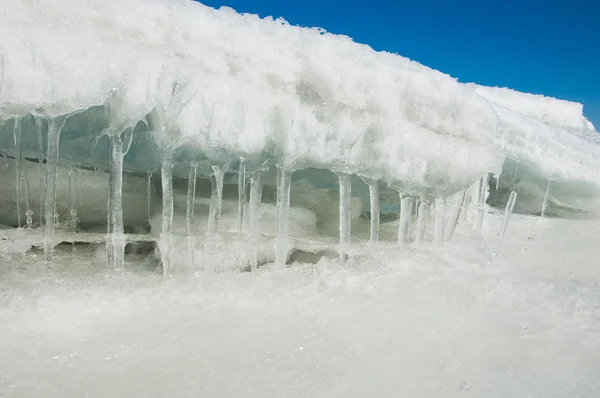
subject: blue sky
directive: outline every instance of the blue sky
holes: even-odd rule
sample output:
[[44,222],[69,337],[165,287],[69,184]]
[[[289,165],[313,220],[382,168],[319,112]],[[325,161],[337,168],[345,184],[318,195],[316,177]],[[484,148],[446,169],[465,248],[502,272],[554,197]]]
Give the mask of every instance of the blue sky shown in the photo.
[[600,129],[600,0],[364,0],[201,0],[203,4],[213,7],[230,6],[238,11],[283,18],[293,25],[322,27],[330,32],[348,35],[358,42],[367,44],[375,49],[394,52],[451,75],[464,82],[472,82],[492,86],[508,87],[521,91],[541,94],[584,103],[584,114]]

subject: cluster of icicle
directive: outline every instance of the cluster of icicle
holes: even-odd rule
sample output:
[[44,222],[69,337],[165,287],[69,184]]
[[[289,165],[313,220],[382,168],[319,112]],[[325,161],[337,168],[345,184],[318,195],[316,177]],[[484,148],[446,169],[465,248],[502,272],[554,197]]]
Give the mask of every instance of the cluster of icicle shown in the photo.
[[[186,222],[187,231],[189,266],[194,271],[194,244],[196,238],[193,233],[195,195],[198,170],[211,178],[212,190],[206,241],[218,236],[225,172],[238,172],[238,230],[241,237],[243,230],[250,243],[256,244],[260,238],[259,215],[262,192],[262,180],[270,165],[269,159],[258,163],[242,157],[235,158],[231,156],[210,159],[198,157],[189,164]],[[461,210],[466,218],[468,199],[474,198],[477,210],[476,231],[480,236],[483,223],[485,199],[491,173],[487,173],[472,186],[453,195],[451,207],[446,203],[447,197],[413,196],[399,188],[400,210],[398,233],[398,245],[410,244],[413,218],[413,211],[417,216],[416,235],[414,239],[416,246],[422,243],[432,204],[435,204],[434,223],[434,245],[439,246],[453,235]],[[110,154],[107,244],[107,257],[111,268],[120,273],[124,271],[124,252],[127,238],[124,233],[122,199],[123,177],[123,160],[132,143],[135,119],[119,126],[130,126],[120,133],[110,127],[104,132],[110,137]],[[51,267],[53,259],[55,225],[57,221],[56,210],[56,184],[58,166],[60,133],[68,116],[48,118],[48,142],[46,155],[42,154],[42,119],[38,116],[36,120],[40,165],[40,187],[46,185],[45,196],[40,188],[40,202],[44,204],[40,212],[40,226],[45,217],[45,239],[44,250],[46,266]],[[171,260],[173,205],[172,170],[174,166],[174,149],[163,153],[161,172],[162,190],[162,230],[158,240],[165,277],[170,277],[172,271]],[[290,202],[290,192],[293,170],[281,164],[277,164],[277,188],[275,254],[275,263],[280,266],[286,263],[288,251],[288,218]],[[351,172],[336,171],[339,181],[339,245],[340,259],[347,260],[351,237],[350,233]],[[20,197],[21,181],[25,181],[26,226],[31,228],[33,211],[30,204],[27,175],[22,172],[20,150],[21,124],[18,118],[14,124],[14,137],[17,154],[17,208],[19,223],[21,219]],[[379,179],[361,176],[369,188],[371,222],[370,229],[370,242],[377,242],[379,234],[380,210]],[[152,132],[158,135],[167,124],[168,112],[161,108],[153,111],[147,120]],[[70,215],[76,231],[77,209],[75,195],[77,172],[71,166],[69,176]],[[501,245],[516,198],[514,190],[507,205],[505,218],[499,241]],[[106,110],[110,120],[116,119],[118,114],[114,109],[117,99],[107,103]],[[543,216],[546,209],[550,185],[549,180],[542,210]],[[151,173],[147,173],[148,201],[150,197]],[[257,253],[253,252],[252,267],[257,267]],[[46,164],[41,161],[45,156]]]
[[[225,172],[232,170],[235,162],[238,175],[238,230],[241,235],[244,229],[250,242],[255,244],[260,237],[259,214],[262,192],[262,179],[269,166],[266,162],[257,165],[241,157],[237,159],[225,158],[201,161],[189,164],[186,223],[187,230],[189,265],[194,270],[194,243],[196,239],[193,235],[194,209],[197,174],[199,168],[211,177],[212,189],[207,234],[207,242],[218,235]],[[108,260],[111,268],[120,273],[124,271],[124,252],[127,238],[124,232],[122,203],[123,159],[131,146],[133,135],[133,127],[127,127],[123,133],[107,130],[110,140],[111,158],[109,174],[108,227],[106,236]],[[56,222],[56,184],[58,165],[60,134],[67,118],[63,116],[48,119],[48,143],[45,164],[40,160],[40,188],[45,184],[45,201],[40,213],[40,224],[44,213],[45,225],[44,257],[47,266],[51,268],[55,242],[54,237]],[[172,271],[171,260],[173,205],[172,170],[174,165],[172,153],[166,152],[163,156],[161,171],[162,191],[162,229],[159,240],[160,253],[165,277],[170,277]],[[275,252],[277,265],[285,265],[288,252],[288,218],[290,202],[290,188],[293,170],[277,164],[277,190]],[[417,204],[417,221],[415,245],[422,243],[432,201],[429,197],[414,198],[399,189],[401,208],[399,221],[398,242],[401,246],[410,243],[411,224],[413,217],[413,205]],[[340,234],[339,239],[340,259],[347,259],[350,240],[351,173],[338,171],[340,200],[339,205]],[[446,216],[446,198],[435,198],[435,224],[434,241],[437,246],[451,237],[458,220],[461,209],[465,207],[466,189]],[[380,216],[379,180],[363,177],[369,188],[371,213],[370,241],[378,241]],[[478,202],[478,234],[483,221],[483,208],[489,175],[487,180],[483,178],[476,184],[474,197]],[[76,169],[70,167],[69,178],[70,214],[76,231],[77,209],[75,197]],[[20,185],[24,175],[21,165],[22,159],[17,156],[17,213],[20,221]],[[149,124],[155,128],[164,125],[165,112],[156,110],[150,115]],[[30,205],[29,190],[26,186],[26,226],[31,228],[33,211]],[[42,122],[38,116],[36,125],[39,144],[39,159],[43,160],[42,145]],[[20,123],[17,119],[14,125],[15,146],[20,149]],[[257,252],[251,262],[255,268],[257,264]],[[148,199],[150,190],[150,174],[148,174]],[[106,113],[110,114],[112,104],[108,104]],[[250,186],[248,199],[246,196],[248,183]],[[40,189],[40,204],[44,194]]]
[[[130,148],[135,127],[142,120],[160,151],[163,208],[160,246],[165,273],[170,273],[170,254],[173,211],[172,172],[183,147],[192,151],[184,160],[190,167],[190,185],[198,168],[213,179],[213,196],[209,219],[209,234],[217,231],[224,174],[233,162],[241,162],[240,185],[250,181],[249,215],[251,230],[256,232],[261,172],[274,165],[278,167],[276,261],[284,263],[291,176],[294,170],[310,167],[330,169],[340,177],[340,247],[350,243],[349,204],[351,174],[360,175],[370,186],[372,202],[372,237],[376,239],[378,226],[377,180],[382,180],[402,193],[405,209],[411,208],[410,198],[420,198],[417,231],[421,231],[430,202],[439,202],[462,191],[492,171],[498,174],[503,158],[494,140],[498,118],[491,105],[471,88],[460,84],[450,77],[393,54],[376,52],[347,38],[227,10],[213,10],[193,2],[175,1],[166,4],[148,0],[126,2],[92,0],[40,2],[14,1],[4,7],[5,23],[0,26],[0,119],[35,116],[41,150],[41,119],[48,119],[44,206],[46,262],[52,263],[56,206],[56,187],[60,133],[68,117],[96,105],[104,105],[111,151],[108,226],[108,257],[116,269],[123,269],[125,243],[122,206],[123,159]],[[400,235],[406,236],[409,217],[404,213]],[[444,234],[438,226],[435,236],[439,244]],[[187,218],[191,225],[194,213],[189,207]],[[134,24],[125,15],[139,16]],[[439,209],[435,219],[443,219]]]

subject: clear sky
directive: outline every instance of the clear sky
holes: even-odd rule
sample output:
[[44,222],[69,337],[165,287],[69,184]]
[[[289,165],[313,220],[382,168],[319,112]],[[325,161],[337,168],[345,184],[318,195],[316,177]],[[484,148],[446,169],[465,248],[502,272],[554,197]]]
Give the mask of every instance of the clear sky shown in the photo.
[[350,36],[357,42],[368,44],[376,50],[394,52],[451,75],[463,82],[475,82],[483,85],[508,87],[521,91],[541,94],[584,103],[584,114],[600,129],[600,0],[342,0],[200,0],[204,4],[216,8],[225,5],[242,12],[283,18],[293,25],[318,26],[330,32]]

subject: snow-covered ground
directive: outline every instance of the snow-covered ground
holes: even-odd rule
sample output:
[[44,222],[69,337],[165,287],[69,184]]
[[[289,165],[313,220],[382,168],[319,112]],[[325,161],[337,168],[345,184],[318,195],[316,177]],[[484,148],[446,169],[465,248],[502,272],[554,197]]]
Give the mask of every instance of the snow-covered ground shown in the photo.
[[[56,267],[44,276],[37,270],[43,256],[0,259],[0,397],[463,397],[600,397],[600,245],[600,224],[596,221],[553,219],[514,215],[500,255],[492,252],[502,216],[492,213],[486,218],[484,243],[475,239],[469,225],[460,225],[457,235],[442,248],[372,249],[344,264],[328,259],[316,264],[296,264],[282,271],[264,267],[257,272],[202,274],[197,277],[177,277],[165,283],[160,276],[145,273],[141,265],[128,264],[125,278],[107,277],[105,267],[80,248],[76,256],[57,250]],[[383,238],[393,239],[393,223],[382,229]]]

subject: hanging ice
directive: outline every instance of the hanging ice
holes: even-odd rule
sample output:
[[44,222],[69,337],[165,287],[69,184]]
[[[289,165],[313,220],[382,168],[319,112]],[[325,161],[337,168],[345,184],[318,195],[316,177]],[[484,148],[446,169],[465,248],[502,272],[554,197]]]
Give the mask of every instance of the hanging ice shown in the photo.
[[26,224],[27,228],[33,228],[33,211],[31,205],[31,192],[28,175],[27,171],[23,170],[21,174],[22,176],[24,187],[25,195],[26,213],[25,211],[26,219]]
[[[170,275],[172,234],[173,196],[171,179],[185,179],[180,166],[207,159],[220,170],[213,175],[213,203],[207,231],[218,232],[225,162],[244,158],[238,177],[238,232],[258,237],[258,210],[260,203],[261,177],[251,176],[250,203],[245,211],[246,173],[253,174],[252,165],[263,163],[283,165],[277,187],[276,263],[280,265],[287,261],[291,171],[307,168],[342,170],[361,176],[376,176],[381,184],[369,183],[371,209],[370,240],[378,240],[379,213],[397,208],[396,195],[391,206],[388,192],[375,192],[393,182],[407,196],[432,199],[463,191],[483,176],[508,170],[508,158],[517,163],[513,189],[536,193],[531,202],[538,213],[544,177],[552,176],[552,200],[588,210],[595,201],[579,202],[577,198],[597,192],[600,178],[600,146],[579,104],[486,87],[459,84],[455,79],[393,54],[376,52],[347,38],[224,10],[213,10],[190,1],[148,8],[139,0],[128,1],[136,25],[117,17],[111,4],[98,0],[80,3],[52,4],[52,13],[35,2],[9,2],[0,30],[1,75],[0,120],[16,119],[27,129],[21,137],[36,137],[19,151],[9,140],[0,141],[0,151],[15,159],[37,157],[43,169],[45,147],[47,184],[40,178],[46,223],[45,259],[51,262],[56,212],[56,177],[60,132],[68,114],[81,111],[81,117],[68,127],[60,162],[104,168],[110,165],[110,209],[118,209],[119,167],[136,174],[162,167],[163,213],[159,246],[166,276]],[[133,128],[137,133],[130,156],[116,163],[112,159],[119,154],[110,141],[111,154],[101,153],[105,140],[90,154],[89,138],[101,136],[106,127],[111,137]],[[476,206],[475,229],[481,234],[488,182],[482,179],[476,195],[466,195],[464,215],[471,196]],[[109,210],[107,218],[110,264],[120,264],[120,254],[113,251],[122,221]],[[416,242],[422,242],[429,202],[419,204]],[[349,242],[347,212],[340,212],[340,247]],[[453,231],[458,208],[452,206],[444,227],[445,240]],[[23,185],[16,188],[18,224],[22,223]],[[496,179],[498,190],[511,188],[509,178]],[[410,213],[400,223],[403,231],[410,231]],[[346,192],[342,188],[340,210],[348,207]],[[23,184],[25,176],[17,170],[16,185]],[[188,158],[175,157],[183,149],[192,155]],[[409,240],[399,228],[398,240]],[[264,186],[274,185],[265,173]],[[42,119],[49,118],[48,133]],[[149,195],[147,217],[151,217]],[[547,197],[542,213],[547,213]],[[334,182],[326,188],[335,191]]]
[[163,272],[163,276],[166,278],[171,278],[172,274],[171,254],[172,240],[173,205],[172,171],[172,167],[173,167],[171,158],[167,156],[163,160],[161,169],[162,195],[163,200],[162,211],[162,228],[160,236],[160,249]]
[[370,214],[370,241],[375,242],[379,240],[380,217],[381,210],[380,206],[379,189],[379,184],[378,180],[370,178],[364,177],[362,178],[368,186],[369,190]]
[[450,240],[457,226],[460,215],[461,210],[463,210],[466,194],[466,190],[455,196],[450,212],[445,224],[444,229],[444,241]]
[[241,237],[243,232],[244,209],[246,202],[246,166],[244,158],[240,158],[240,161],[238,173],[238,220],[237,224],[239,237]]
[[59,147],[60,133],[66,121],[67,116],[58,116],[48,120],[48,135],[46,175],[46,181],[45,214],[45,230],[44,255],[46,267],[50,268],[52,265],[54,250],[55,216],[56,212],[56,185],[58,165]]
[[288,221],[290,201],[290,196],[291,178],[293,171],[288,170],[281,166],[277,165],[277,192],[276,215],[276,227],[275,250],[275,264],[280,267],[285,266],[287,260],[288,246]]
[[39,226],[41,227],[43,223],[44,211],[44,186],[45,176],[43,171],[44,169],[43,158],[44,160],[43,149],[43,119],[39,116],[35,118],[37,143],[38,149],[39,177]]
[[252,244],[251,259],[251,269],[254,270],[258,267],[258,250],[255,248],[258,242],[260,230],[259,219],[263,185],[262,182],[262,175],[259,173],[255,173],[250,178],[250,193],[248,209],[249,214],[248,217],[248,233]]
[[445,199],[441,198],[436,198],[435,203],[435,215],[434,238],[434,242],[436,246],[441,246],[444,240],[444,228],[446,213],[446,203]]
[[350,217],[351,193],[351,183],[350,174],[345,172],[337,172],[339,180],[339,235],[340,247],[339,258],[343,261],[348,259],[348,255],[347,250],[350,243],[351,232]]
[[222,198],[224,178],[227,166],[223,167],[212,165],[211,181],[212,187],[207,233],[208,235],[212,235],[218,232],[219,226],[219,222],[221,215]]
[[111,183],[109,189],[110,200],[109,201],[109,223],[113,223],[109,226],[111,247],[113,264],[113,269],[117,272],[124,273],[124,254],[126,241],[124,233],[122,200],[123,180],[123,159],[129,150],[132,142],[133,134],[133,128],[128,128],[123,134],[123,139],[120,133],[110,134],[111,150],[111,160],[110,177]]
[[194,258],[194,250],[195,242],[193,232],[193,224],[195,201],[196,181],[197,165],[193,164],[190,168],[188,179],[188,187],[186,208],[187,206],[186,215],[187,239],[189,268],[190,268],[192,275],[195,271]]
[[514,209],[517,197],[517,193],[514,191],[512,191],[506,206],[502,227],[501,233],[499,237],[497,249],[500,250],[507,228],[510,217]]
[[479,181],[476,191],[477,201],[477,215],[476,234],[481,237],[482,231],[483,222],[485,211],[485,203],[486,195],[491,175],[489,172],[486,177],[482,177]]
[[20,198],[21,194],[22,174],[22,148],[21,144],[22,140],[21,133],[21,119],[15,119],[13,128],[14,142],[16,148],[17,156],[16,179],[15,178],[16,186],[16,206],[18,227],[21,228],[21,202]]
[[151,201],[152,180],[152,175],[153,173],[151,171],[147,171],[146,188],[146,202],[147,218],[149,226],[151,222]]
[[415,243],[418,247],[423,241],[429,214],[430,202],[422,199],[421,198],[418,210],[417,221],[416,234]]
[[551,184],[551,180],[549,178],[548,180],[545,193],[544,196],[541,212],[541,217],[545,217],[547,208],[549,196]]
[[412,210],[414,198],[400,193],[400,211],[398,235],[398,245],[407,245],[410,240],[410,227],[412,216]]
[[69,205],[70,227],[73,232],[77,232],[77,225],[78,221],[77,214],[76,191],[76,172],[73,166],[71,164],[69,167]]

